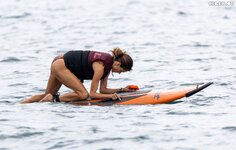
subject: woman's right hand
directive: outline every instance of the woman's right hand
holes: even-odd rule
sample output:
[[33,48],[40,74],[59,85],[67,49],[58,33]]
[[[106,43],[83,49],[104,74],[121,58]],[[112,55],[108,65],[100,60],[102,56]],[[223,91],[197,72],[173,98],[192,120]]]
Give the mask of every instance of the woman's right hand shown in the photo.
[[112,100],[120,100],[121,102],[121,97],[116,93],[112,94],[112,98],[111,96]]

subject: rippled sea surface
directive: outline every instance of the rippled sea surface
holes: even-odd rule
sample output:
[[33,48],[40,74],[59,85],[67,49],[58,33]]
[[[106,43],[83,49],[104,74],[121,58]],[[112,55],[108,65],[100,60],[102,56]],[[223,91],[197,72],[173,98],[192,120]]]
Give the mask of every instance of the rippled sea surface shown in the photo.
[[[106,0],[13,0],[0,1],[0,119],[0,150],[16,149],[20,150],[31,149],[37,150],[70,149],[98,149],[102,150],[139,149],[223,149],[236,149],[236,64],[236,10],[235,3],[231,6],[210,6],[208,0],[181,0],[177,1],[171,0],[120,0],[116,1]],[[121,87],[130,84],[136,84],[143,88],[158,91],[181,88],[195,83],[208,82],[214,82],[214,84],[198,94],[191,97],[182,99],[182,103],[172,104],[136,106],[110,106],[106,107],[90,106],[75,106],[67,104],[39,103],[20,105],[21,100],[34,94],[44,92],[49,74],[50,64],[54,57],[71,49],[93,49],[107,52],[106,51],[118,46],[127,51],[136,60],[132,72],[111,76],[109,80],[109,87]],[[63,93],[71,91],[64,86],[59,92]],[[89,89],[90,81],[86,81],[85,86]]]

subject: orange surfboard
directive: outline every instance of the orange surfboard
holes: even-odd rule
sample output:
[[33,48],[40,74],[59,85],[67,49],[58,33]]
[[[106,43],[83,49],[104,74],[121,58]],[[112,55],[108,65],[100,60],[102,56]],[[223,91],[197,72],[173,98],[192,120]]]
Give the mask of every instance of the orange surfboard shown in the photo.
[[201,85],[197,85],[189,87],[183,89],[167,91],[157,92],[152,91],[148,90],[143,90],[131,92],[119,93],[120,96],[122,96],[122,100],[103,99],[83,100],[84,101],[71,102],[71,104],[78,105],[88,105],[86,106],[95,105],[101,106],[120,105],[137,105],[156,104],[162,104],[169,103],[182,98],[185,97],[189,97],[204,89],[212,84],[214,82],[209,82]]

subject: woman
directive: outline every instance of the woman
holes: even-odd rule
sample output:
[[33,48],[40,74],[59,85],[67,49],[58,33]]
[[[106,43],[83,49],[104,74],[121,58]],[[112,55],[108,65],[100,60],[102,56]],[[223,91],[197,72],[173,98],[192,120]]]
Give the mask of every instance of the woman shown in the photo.
[[[133,65],[133,61],[131,57],[119,48],[115,48],[112,50],[112,54],[94,51],[70,51],[61,56],[57,56],[53,61],[51,65],[51,72],[45,93],[33,96],[21,102],[21,103],[44,102],[67,102],[72,101],[83,100],[89,98],[111,98],[114,100],[121,98],[115,93],[121,92],[125,92],[130,91],[127,87],[123,88],[113,89],[107,88],[108,77],[111,71],[116,73],[120,73],[130,71]],[[62,84],[73,90],[72,92],[59,96],[58,92]],[[92,80],[91,84],[90,93],[86,90],[83,84],[83,80]],[[96,93],[100,82],[100,93]]]

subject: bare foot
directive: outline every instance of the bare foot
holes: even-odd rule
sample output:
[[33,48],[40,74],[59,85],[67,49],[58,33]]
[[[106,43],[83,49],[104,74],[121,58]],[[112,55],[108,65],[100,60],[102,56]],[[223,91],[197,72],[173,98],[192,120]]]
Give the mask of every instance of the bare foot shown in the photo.
[[48,94],[38,102],[52,102],[52,98],[54,97],[50,94]]

